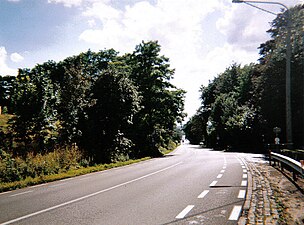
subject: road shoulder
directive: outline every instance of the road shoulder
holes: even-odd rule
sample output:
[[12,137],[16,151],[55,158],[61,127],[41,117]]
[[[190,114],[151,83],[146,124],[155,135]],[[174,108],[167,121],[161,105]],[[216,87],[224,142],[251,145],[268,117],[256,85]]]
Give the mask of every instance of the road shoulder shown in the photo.
[[[248,177],[248,191],[247,200],[245,203],[243,212],[241,217],[239,220],[239,224],[263,224],[267,225],[276,224],[304,224],[304,194],[287,178],[290,174],[285,170],[284,174],[276,168],[272,167],[268,163],[254,162],[246,162],[251,176]],[[304,191],[304,179],[298,179],[297,184]]]

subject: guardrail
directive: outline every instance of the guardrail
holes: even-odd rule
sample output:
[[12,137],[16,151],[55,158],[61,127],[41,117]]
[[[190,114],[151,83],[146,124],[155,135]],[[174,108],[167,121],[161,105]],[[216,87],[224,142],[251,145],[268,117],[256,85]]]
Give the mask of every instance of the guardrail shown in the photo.
[[286,156],[276,153],[270,151],[270,157],[269,161],[271,165],[271,161],[274,160],[281,162],[281,167],[283,170],[282,163],[283,163],[287,165],[292,169],[293,174],[293,178],[296,182],[297,178],[297,173],[303,176],[304,176],[304,169],[302,164],[301,166],[301,162],[298,161],[291,158],[287,156]]

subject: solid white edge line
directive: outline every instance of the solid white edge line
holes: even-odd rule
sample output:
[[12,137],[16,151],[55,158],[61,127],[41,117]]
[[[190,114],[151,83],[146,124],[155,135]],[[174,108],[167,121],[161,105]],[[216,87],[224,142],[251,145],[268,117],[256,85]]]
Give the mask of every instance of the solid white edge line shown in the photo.
[[43,186],[47,185],[47,183],[44,183],[40,184],[28,187],[30,189],[31,189]]
[[53,187],[57,187],[66,185],[68,183],[58,183],[60,184],[55,184],[50,186],[48,186],[52,188]]
[[34,191],[27,191],[25,192],[18,193],[16,194],[10,195],[10,197],[13,197],[25,194],[33,192]]
[[214,181],[208,186],[212,187],[216,185],[218,181]]
[[181,219],[185,217],[192,209],[194,206],[195,205],[188,205],[188,206],[174,218],[179,219]]
[[150,173],[145,175],[126,182],[107,188],[91,194],[86,195],[82,197],[57,205],[32,213],[26,215],[3,223],[1,223],[1,225],[5,225],[14,223],[21,220],[35,216],[61,207],[80,201],[97,195],[103,193],[117,188],[143,179],[159,173],[172,168],[182,163],[182,161],[180,162],[160,170]]
[[209,192],[209,190],[205,190],[197,197],[200,199],[205,197]]
[[229,220],[238,220],[240,214],[242,209],[242,206],[237,205],[235,206],[234,207],[230,215]]
[[244,199],[246,194],[246,190],[240,190],[238,196],[239,197],[237,198]]
[[11,191],[8,191],[0,193],[0,195],[2,195],[7,194],[13,192]]

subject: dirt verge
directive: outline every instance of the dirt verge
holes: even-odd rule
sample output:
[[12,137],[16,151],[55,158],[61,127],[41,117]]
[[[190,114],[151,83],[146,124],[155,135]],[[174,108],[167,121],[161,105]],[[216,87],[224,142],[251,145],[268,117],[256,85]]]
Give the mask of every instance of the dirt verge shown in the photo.
[[260,169],[267,180],[268,179],[275,198],[279,215],[279,219],[276,224],[299,225],[304,225],[304,179],[299,177],[295,183],[292,179],[292,173],[286,170],[282,170],[277,167],[272,167],[267,164],[259,164],[258,167],[262,167]]

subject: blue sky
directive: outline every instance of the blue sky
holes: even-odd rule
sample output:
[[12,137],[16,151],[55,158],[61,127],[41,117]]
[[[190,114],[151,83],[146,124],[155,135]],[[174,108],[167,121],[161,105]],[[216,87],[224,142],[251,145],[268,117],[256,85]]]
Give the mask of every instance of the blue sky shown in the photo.
[[[162,54],[170,58],[171,67],[176,69],[175,77],[172,82],[178,87],[187,91],[186,100],[186,111],[189,116],[193,115],[200,105],[199,96],[199,89],[202,84],[206,86],[211,79],[234,62],[244,64],[255,62],[258,58],[258,46],[269,38],[266,32],[270,27],[268,23],[275,19],[273,15],[263,12],[244,4],[232,4],[230,0],[91,0],[0,0],[0,75],[17,75],[17,68],[32,68],[38,63],[42,63],[49,60],[59,61],[69,56],[78,54],[89,49],[96,51],[104,49],[113,48],[121,53],[132,52],[137,44],[144,40],[158,40],[162,47]],[[258,5],[276,13],[280,12],[280,8],[276,5]],[[303,0],[280,0],[289,7],[303,2]]]

